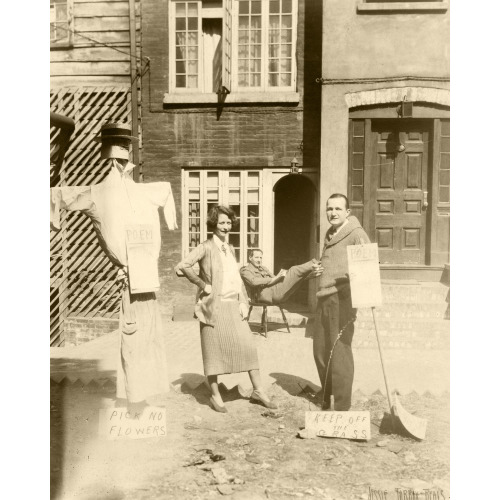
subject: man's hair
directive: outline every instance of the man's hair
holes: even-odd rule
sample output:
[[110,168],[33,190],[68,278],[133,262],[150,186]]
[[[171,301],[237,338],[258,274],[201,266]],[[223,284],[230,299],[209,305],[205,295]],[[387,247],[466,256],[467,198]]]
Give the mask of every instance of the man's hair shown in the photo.
[[349,209],[349,202],[348,198],[344,194],[338,193],[334,193],[328,198],[327,203],[328,201],[328,200],[336,198],[341,198],[345,200],[345,203],[346,209]]
[[257,252],[261,252],[263,255],[263,251],[261,249],[257,248],[249,248],[247,252],[247,258],[248,260],[253,257],[254,253]]
[[229,218],[234,228],[237,224],[237,218],[235,212],[229,207],[222,205],[218,205],[210,209],[208,213],[206,222],[208,230],[213,232],[217,228],[218,219],[220,214],[225,214]]

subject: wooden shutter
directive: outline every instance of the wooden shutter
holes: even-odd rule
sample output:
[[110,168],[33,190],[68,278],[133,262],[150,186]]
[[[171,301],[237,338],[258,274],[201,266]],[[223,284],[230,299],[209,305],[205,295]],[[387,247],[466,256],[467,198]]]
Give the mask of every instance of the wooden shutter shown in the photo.
[[364,194],[365,186],[364,172],[365,154],[365,120],[360,120],[350,120],[349,141],[349,161],[348,184],[348,197],[350,201],[350,206],[352,214],[356,216],[363,226],[363,221],[365,198]]
[[434,143],[433,176],[431,203],[432,216],[431,255],[431,265],[440,265],[449,263],[450,231],[450,119],[434,119]]
[[223,30],[222,39],[223,43],[222,52],[223,50],[222,63],[222,85],[229,91],[231,91],[231,70],[232,24],[232,18],[233,0],[225,0],[224,5]]

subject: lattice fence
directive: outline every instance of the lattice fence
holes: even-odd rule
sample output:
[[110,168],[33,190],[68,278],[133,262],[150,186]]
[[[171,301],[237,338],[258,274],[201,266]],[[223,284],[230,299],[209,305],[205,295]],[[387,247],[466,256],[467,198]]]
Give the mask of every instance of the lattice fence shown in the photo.
[[[79,212],[69,212],[63,210],[61,214],[61,229],[57,232],[51,231],[51,282],[50,305],[51,322],[50,329],[50,341],[52,346],[61,345],[64,320],[67,316],[100,317],[117,317],[119,308],[120,290],[117,281],[117,268],[111,264],[100,247],[89,218]],[[55,178],[57,186],[86,185],[96,184],[104,180],[109,171],[109,162],[100,161],[100,145],[93,140],[103,124],[108,121],[131,123],[131,95],[129,87],[85,87],[83,88],[67,88],[51,92],[51,111],[64,115],[74,120],[76,126],[58,178]],[[58,151],[57,140],[59,133],[57,129],[51,128],[51,168]]]

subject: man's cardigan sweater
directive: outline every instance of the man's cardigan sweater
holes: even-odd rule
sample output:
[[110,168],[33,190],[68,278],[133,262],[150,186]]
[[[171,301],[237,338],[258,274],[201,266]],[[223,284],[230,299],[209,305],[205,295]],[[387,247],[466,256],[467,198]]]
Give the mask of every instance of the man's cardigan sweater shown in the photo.
[[326,297],[337,292],[339,288],[348,284],[349,278],[348,274],[347,253],[346,246],[351,245],[366,244],[370,243],[368,236],[361,226],[358,220],[355,216],[349,216],[346,223],[335,235],[333,226],[326,232],[321,263],[324,268],[319,280],[319,291],[316,293],[318,298]]

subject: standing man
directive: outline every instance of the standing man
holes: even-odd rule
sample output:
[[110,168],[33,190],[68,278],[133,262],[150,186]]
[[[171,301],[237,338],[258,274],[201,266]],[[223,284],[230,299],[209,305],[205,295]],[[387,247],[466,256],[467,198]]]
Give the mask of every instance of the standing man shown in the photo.
[[350,215],[349,202],[344,194],[334,193],[327,199],[326,212],[327,218],[331,226],[326,233],[321,261],[324,270],[320,277],[317,310],[315,322],[316,326],[313,343],[314,356],[323,391],[323,410],[331,410],[331,395],[334,395],[334,411],[348,411],[351,406],[351,398],[354,373],[354,362],[351,346],[357,310],[352,308],[347,258],[347,246],[371,243],[356,217]]

